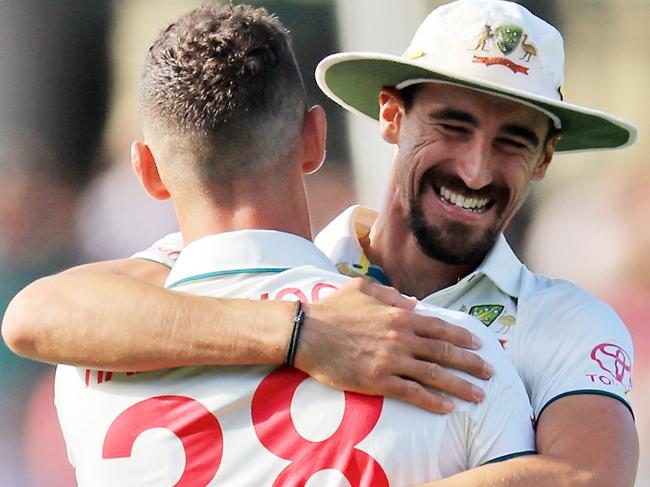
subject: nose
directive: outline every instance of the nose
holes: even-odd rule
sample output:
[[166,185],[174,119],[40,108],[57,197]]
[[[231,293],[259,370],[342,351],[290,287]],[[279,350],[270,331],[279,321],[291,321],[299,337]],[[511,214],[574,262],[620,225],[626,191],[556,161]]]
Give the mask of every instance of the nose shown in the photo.
[[465,144],[461,153],[457,159],[457,174],[463,181],[467,187],[474,190],[478,190],[486,186],[492,182],[493,178],[493,173],[491,165],[491,154],[489,142],[480,137],[474,136]]

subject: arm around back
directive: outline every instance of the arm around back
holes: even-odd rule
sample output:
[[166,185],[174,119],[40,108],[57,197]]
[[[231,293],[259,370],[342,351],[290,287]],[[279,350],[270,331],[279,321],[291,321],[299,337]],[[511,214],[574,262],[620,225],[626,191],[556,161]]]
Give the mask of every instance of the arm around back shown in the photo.
[[[244,300],[220,300],[165,290],[161,287],[170,269],[157,263],[135,259],[127,259],[80,266],[59,274],[40,279],[23,289],[11,302],[4,317],[2,331],[6,343],[16,353],[35,360],[116,371],[140,371],[187,365],[262,363],[282,363],[292,312],[292,303],[261,303]],[[229,326],[234,322],[241,320],[248,319],[248,328]]]
[[[169,269],[158,263],[135,259],[129,259],[81,266],[34,282],[18,294],[11,303],[3,321],[3,335],[10,348],[20,355],[36,360],[113,371],[142,371],[181,366],[244,364],[283,364],[291,330],[294,307],[292,302],[225,299],[190,295],[161,288]],[[411,311],[415,303],[393,289],[356,279],[319,303],[305,305],[307,316],[297,351],[296,366],[329,386],[358,392],[395,397],[439,413],[450,411],[450,402],[427,388],[432,387],[471,401],[479,401],[483,396],[471,384],[450,374],[442,366],[450,366],[483,378],[490,377],[489,367],[477,356],[461,347],[476,348],[478,343],[467,330],[447,324],[436,318],[418,316]]]

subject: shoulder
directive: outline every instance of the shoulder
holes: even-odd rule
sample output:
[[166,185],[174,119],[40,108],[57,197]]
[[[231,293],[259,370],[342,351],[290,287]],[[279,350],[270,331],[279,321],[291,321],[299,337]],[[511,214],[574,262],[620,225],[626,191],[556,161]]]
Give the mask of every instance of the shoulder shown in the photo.
[[531,329],[547,334],[552,330],[570,332],[576,336],[585,333],[592,336],[596,334],[617,335],[629,336],[627,329],[612,307],[597,297],[571,282],[560,279],[553,279],[540,274],[528,273],[518,302],[519,312],[519,321],[525,320]]
[[517,334],[508,347],[510,355],[531,395],[531,400],[537,416],[554,400],[569,394],[602,394],[612,396],[626,403],[625,394],[631,387],[631,375],[633,359],[633,349],[631,337],[623,322],[608,304],[572,283],[539,275],[530,275],[527,284],[528,288],[521,293],[518,305]]
[[457,443],[463,445],[467,456],[467,466],[475,467],[494,460],[533,451],[535,447],[533,430],[531,420],[533,413],[526,390],[514,366],[499,343],[495,334],[476,318],[465,313],[419,303],[415,310],[419,314],[434,316],[451,324],[465,328],[475,334],[481,340],[482,346],[476,353],[493,366],[495,371],[492,377],[487,381],[478,379],[460,371],[452,371],[458,376],[482,388],[485,392],[485,399],[477,404],[455,400],[456,409],[450,416],[451,425],[450,429],[459,439]]

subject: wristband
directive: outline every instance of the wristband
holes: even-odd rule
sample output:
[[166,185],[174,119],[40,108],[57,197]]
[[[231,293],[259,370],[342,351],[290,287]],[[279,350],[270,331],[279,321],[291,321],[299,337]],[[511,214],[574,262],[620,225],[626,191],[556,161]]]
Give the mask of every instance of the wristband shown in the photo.
[[291,336],[286,355],[285,364],[290,367],[294,366],[295,357],[301,329],[305,319],[305,313],[302,307],[301,301],[297,301],[295,314],[293,320],[293,327]]

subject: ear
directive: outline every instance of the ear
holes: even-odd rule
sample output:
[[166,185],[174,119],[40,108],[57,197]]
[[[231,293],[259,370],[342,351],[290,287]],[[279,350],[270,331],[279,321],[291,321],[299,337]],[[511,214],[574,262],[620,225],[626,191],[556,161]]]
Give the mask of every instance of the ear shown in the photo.
[[314,173],[322,166],[325,156],[325,147],[327,123],[324,109],[319,106],[314,106],[306,113],[303,126],[302,145],[302,157],[301,157],[303,173],[308,174]]
[[380,132],[383,139],[390,144],[397,144],[399,140],[399,133],[401,122],[405,114],[403,102],[399,94],[399,91],[393,88],[383,88],[379,95],[379,114]]
[[540,180],[544,178],[547,170],[550,164],[556,148],[558,142],[562,134],[557,134],[550,139],[547,143],[541,154],[532,177],[533,180]]
[[160,176],[156,162],[150,149],[143,141],[134,141],[131,146],[131,158],[132,168],[139,178],[144,189],[152,198],[160,200],[170,199],[170,195]]

